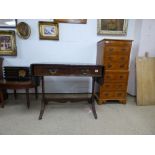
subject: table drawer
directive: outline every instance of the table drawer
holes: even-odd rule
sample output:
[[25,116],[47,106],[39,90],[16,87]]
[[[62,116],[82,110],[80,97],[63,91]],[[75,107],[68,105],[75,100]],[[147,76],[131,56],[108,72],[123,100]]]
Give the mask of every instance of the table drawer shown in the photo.
[[104,80],[105,84],[107,82],[127,82],[128,80],[128,71],[121,71],[123,72],[119,71],[121,72],[115,71],[105,71]]
[[106,91],[109,90],[107,91],[112,90],[126,90],[127,88],[127,83],[104,83],[102,86],[101,84],[100,91]]
[[102,77],[103,75],[103,66],[95,66],[97,65],[91,66],[77,66],[73,65],[75,66],[69,65],[32,65],[32,71],[35,76],[75,76],[73,75],[78,76],[95,76]]

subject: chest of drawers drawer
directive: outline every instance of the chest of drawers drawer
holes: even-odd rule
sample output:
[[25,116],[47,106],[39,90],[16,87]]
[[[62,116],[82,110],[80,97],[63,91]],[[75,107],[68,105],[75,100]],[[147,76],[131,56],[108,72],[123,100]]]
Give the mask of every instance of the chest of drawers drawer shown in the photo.
[[108,55],[104,55],[104,63],[105,61],[116,62],[123,62],[128,63],[129,61],[129,56],[127,55],[114,55],[106,54]]
[[127,82],[123,82],[125,83],[104,83],[102,86],[101,84],[100,91],[104,91],[115,90],[126,90],[127,88]]
[[75,66],[69,65],[40,65],[35,64],[31,66],[33,74],[33,75],[38,76],[75,76],[73,75],[78,76],[97,76],[95,77],[99,76],[99,77],[103,76],[103,66],[95,66],[97,65],[91,66],[81,66],[73,65]]
[[100,97],[103,99],[109,99],[107,100],[114,99],[112,100],[116,99],[114,100],[126,98],[126,92],[122,91],[103,91],[105,92],[101,92]]
[[124,62],[117,62],[105,61],[104,64],[105,69],[108,70],[127,70],[128,68],[128,63]]
[[128,79],[128,71],[119,71],[121,72],[115,71],[105,71],[104,80],[105,84],[107,82],[126,82]]
[[122,47],[124,46],[107,46],[106,48],[105,46],[105,51],[104,52],[106,56],[115,54],[116,55],[129,55],[130,53],[130,47],[128,46]]

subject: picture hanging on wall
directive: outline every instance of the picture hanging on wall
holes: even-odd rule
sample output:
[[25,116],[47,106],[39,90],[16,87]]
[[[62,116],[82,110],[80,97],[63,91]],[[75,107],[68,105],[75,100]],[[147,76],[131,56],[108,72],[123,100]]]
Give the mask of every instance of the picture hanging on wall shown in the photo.
[[15,31],[0,31],[0,56],[15,56],[17,55],[16,44]]
[[20,38],[24,39],[28,39],[30,37],[31,31],[30,27],[27,23],[23,22],[19,22],[21,23],[18,23],[16,28],[17,32],[17,34]]
[[122,19],[98,19],[97,24],[97,34],[100,35],[126,35],[127,33],[128,20]]
[[39,38],[43,40],[59,40],[59,28],[58,23],[52,22],[40,21],[39,24]]
[[62,23],[66,23],[79,24],[86,24],[87,23],[87,19],[54,19],[55,22]]
[[8,29],[13,28],[15,29],[17,24],[17,19],[0,19],[0,28],[10,28]]

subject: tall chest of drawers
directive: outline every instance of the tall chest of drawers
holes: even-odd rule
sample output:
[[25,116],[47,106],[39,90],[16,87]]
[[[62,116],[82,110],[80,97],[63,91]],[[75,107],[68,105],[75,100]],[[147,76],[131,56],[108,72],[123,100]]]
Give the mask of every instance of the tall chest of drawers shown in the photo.
[[111,100],[115,100],[125,104],[126,102],[127,89],[128,79],[129,70],[128,69],[129,65],[130,53],[132,44],[132,40],[117,40],[109,39],[105,39],[100,41],[97,43],[97,64],[102,65],[104,65],[105,69],[104,79],[104,83],[98,87],[98,88],[96,96],[99,104],[105,103],[107,101]]

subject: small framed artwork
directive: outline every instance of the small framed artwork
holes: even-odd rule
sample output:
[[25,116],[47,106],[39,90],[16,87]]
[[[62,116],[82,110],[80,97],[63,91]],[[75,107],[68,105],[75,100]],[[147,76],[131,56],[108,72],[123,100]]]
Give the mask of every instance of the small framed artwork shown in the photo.
[[66,23],[79,24],[86,24],[87,23],[87,19],[54,19],[55,22],[62,23]]
[[15,31],[0,31],[0,56],[15,56],[17,55],[16,44]]
[[39,24],[39,38],[43,40],[59,40],[59,28],[58,23],[52,22],[40,21]]
[[127,33],[128,20],[122,19],[98,19],[97,24],[97,34],[100,35],[126,35]]
[[29,38],[31,33],[31,29],[29,25],[28,24],[24,22],[19,22],[21,23],[18,23],[16,28],[17,34],[20,38],[24,39],[28,39]]
[[15,29],[17,24],[17,19],[0,19],[0,28],[10,28],[8,29],[13,28]]

